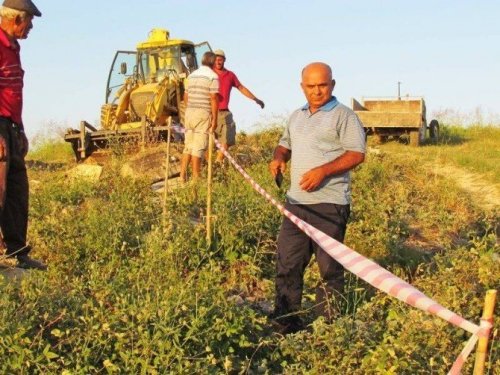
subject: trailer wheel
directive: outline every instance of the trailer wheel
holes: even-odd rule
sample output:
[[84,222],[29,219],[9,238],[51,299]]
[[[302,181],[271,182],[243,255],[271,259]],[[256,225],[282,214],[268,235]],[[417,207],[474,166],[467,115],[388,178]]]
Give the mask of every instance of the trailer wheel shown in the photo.
[[420,144],[420,132],[417,130],[413,131],[410,131],[409,138],[409,142],[410,146],[418,147]]
[[429,127],[429,133],[430,137],[433,142],[438,142],[439,136],[439,124],[437,120],[435,119],[434,119],[430,122]]
[[386,142],[387,140],[387,136],[385,135],[375,134],[375,143],[378,144],[382,144]]

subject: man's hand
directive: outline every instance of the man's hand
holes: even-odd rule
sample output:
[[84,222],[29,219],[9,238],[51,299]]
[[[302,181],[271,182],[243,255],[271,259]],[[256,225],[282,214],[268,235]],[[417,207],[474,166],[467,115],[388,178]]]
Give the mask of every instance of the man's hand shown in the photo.
[[210,128],[208,129],[209,133],[215,134],[217,127],[217,121],[212,121],[211,124]]
[[265,105],[263,101],[257,98],[254,99],[254,101],[262,108],[260,109],[264,109]]
[[21,142],[21,152],[24,157],[26,156],[29,150],[29,142],[24,131],[20,134]]
[[4,138],[2,137],[0,137],[0,162],[6,161],[7,157],[7,144]]
[[286,170],[286,163],[284,160],[278,159],[273,159],[269,165],[269,169],[274,178],[277,176],[280,171],[283,174]]
[[322,165],[313,169],[304,174],[301,179],[299,183],[301,189],[305,191],[309,192],[313,191],[320,185],[327,175]]

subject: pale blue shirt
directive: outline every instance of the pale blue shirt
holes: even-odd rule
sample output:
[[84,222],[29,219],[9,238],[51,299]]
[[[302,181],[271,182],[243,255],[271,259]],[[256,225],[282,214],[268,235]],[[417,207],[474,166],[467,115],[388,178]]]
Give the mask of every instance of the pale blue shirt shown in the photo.
[[350,109],[341,103],[333,96],[330,101],[325,104],[315,113],[311,115],[308,104],[293,112],[280,140],[279,145],[291,150],[291,186],[286,196],[291,204],[313,204],[324,203],[351,204],[350,172],[327,177],[316,190],[309,192],[302,190],[298,184],[305,173],[314,168],[332,161],[347,151],[366,152],[365,133],[362,125],[356,114]]

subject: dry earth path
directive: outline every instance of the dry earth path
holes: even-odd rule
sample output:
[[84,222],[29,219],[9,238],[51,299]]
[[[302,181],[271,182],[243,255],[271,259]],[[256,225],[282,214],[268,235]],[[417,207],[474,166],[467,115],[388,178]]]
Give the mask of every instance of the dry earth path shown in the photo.
[[[481,174],[472,172],[455,165],[436,160],[432,162],[428,161],[422,164],[423,168],[436,176],[439,176],[452,181],[462,190],[468,194],[473,203],[483,210],[489,212],[500,209],[500,184],[496,184],[486,178]],[[381,153],[398,154],[406,158],[410,154],[415,157],[410,150],[399,151],[369,147],[368,151],[377,154]]]
[[428,164],[425,166],[435,174],[454,181],[461,189],[470,194],[472,201],[479,207],[486,211],[493,211],[496,209],[500,208],[500,186],[484,179],[482,175],[467,171],[457,166],[446,164],[442,164],[432,165]]

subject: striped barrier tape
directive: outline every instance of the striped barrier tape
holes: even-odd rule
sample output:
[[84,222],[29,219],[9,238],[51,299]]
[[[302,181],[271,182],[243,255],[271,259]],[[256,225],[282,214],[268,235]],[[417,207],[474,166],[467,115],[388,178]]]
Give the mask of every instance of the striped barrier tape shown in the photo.
[[310,237],[330,255],[346,269],[378,289],[412,306],[441,318],[452,324],[473,334],[453,365],[448,374],[453,375],[459,374],[464,363],[474,347],[479,337],[488,337],[492,326],[491,322],[481,320],[481,325],[479,326],[454,313],[428,297],[411,285],[375,263],[302,220],[287,210],[256,182],[236,161],[227,151],[222,148],[220,143],[215,138],[215,145],[252,186],[255,190],[273,204],[282,213]]

